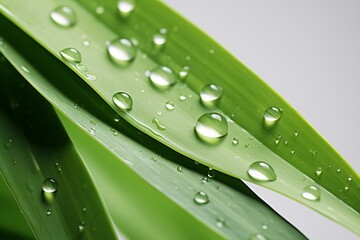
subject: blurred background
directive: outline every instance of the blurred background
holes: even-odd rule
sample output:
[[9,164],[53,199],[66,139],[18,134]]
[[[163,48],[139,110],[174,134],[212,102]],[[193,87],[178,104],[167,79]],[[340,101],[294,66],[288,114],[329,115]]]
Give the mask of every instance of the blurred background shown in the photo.
[[[204,31],[222,45],[257,74],[299,111],[340,153],[353,167],[359,174],[360,170],[360,160],[357,155],[360,147],[360,0],[309,0],[297,1],[275,0],[270,1],[258,0],[203,0],[193,1],[163,0],[169,5]],[[253,190],[279,213],[294,225],[310,239],[344,239],[348,240],[360,238],[341,226],[323,217],[317,213],[293,201],[255,185],[248,184]]]

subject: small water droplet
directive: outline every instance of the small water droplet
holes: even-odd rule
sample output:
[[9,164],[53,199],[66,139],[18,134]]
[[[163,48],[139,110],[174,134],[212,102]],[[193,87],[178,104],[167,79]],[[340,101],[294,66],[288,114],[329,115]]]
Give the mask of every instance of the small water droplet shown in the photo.
[[201,180],[201,184],[202,182],[204,184],[209,182],[209,179],[207,177],[203,177]]
[[154,34],[153,37],[153,42],[156,48],[160,48],[164,46],[166,44],[167,40],[167,30],[163,28],[159,30],[159,33]]
[[246,148],[248,148],[250,144],[249,143],[245,143],[244,146]]
[[288,146],[289,143],[286,139],[284,142],[284,146]]
[[92,127],[93,128],[90,128],[89,132],[90,134],[95,135],[96,133],[96,129]]
[[239,139],[236,137],[234,137],[232,141],[232,145],[235,146],[237,146],[239,143]]
[[113,134],[113,136],[118,136],[118,131],[115,129],[112,128],[110,129]]
[[195,131],[198,137],[202,140],[208,143],[214,143],[218,142],[221,138],[227,135],[228,131],[228,124],[226,120],[221,114],[215,113],[204,113],[198,120],[195,126]]
[[215,50],[214,49],[210,49],[209,52],[210,54],[214,54],[215,52]]
[[282,115],[283,111],[282,109],[275,107],[270,107],[266,109],[263,116],[265,126],[267,127],[271,127],[275,125],[280,119]]
[[119,115],[115,115],[114,117],[114,121],[117,122],[121,121],[120,120],[120,116]]
[[7,139],[4,143],[4,147],[7,149],[13,148],[12,147],[14,143],[13,139]]
[[86,39],[82,41],[82,45],[86,47],[89,47],[91,45],[91,41]]
[[21,69],[27,73],[31,73],[30,72],[25,66],[21,66]]
[[52,214],[52,209],[50,207],[48,210],[47,208],[46,215],[49,216]]
[[250,177],[255,180],[258,181],[266,182],[267,181],[275,181],[277,177],[274,170],[273,169],[270,165],[264,162],[259,161],[251,164],[247,172]]
[[221,218],[218,218],[216,221],[216,226],[220,228],[224,227],[225,223],[225,220]]
[[267,230],[268,229],[268,225],[266,224],[262,224],[261,228],[262,226],[262,229]]
[[348,182],[351,182],[352,180],[352,176],[349,176],[348,178]]
[[117,6],[119,13],[121,17],[127,17],[134,11],[135,7],[135,0],[119,0],[117,4]]
[[250,236],[248,240],[268,240],[264,235],[260,234],[254,234]]
[[180,102],[181,101],[185,101],[186,100],[186,96],[183,94],[182,93],[179,97]]
[[58,190],[58,186],[59,186],[56,180],[52,178],[48,178],[43,181],[42,188],[43,192],[48,193],[53,193],[57,191]]
[[98,15],[100,15],[104,13],[105,11],[104,7],[102,6],[98,6],[98,8],[97,6],[95,10]]
[[165,66],[159,66],[155,68],[150,72],[149,78],[152,84],[159,89],[166,89],[176,84],[177,81],[176,78],[171,69]]
[[153,118],[152,120],[152,124],[153,122],[156,126],[158,130],[162,131],[166,130],[166,127],[162,125],[158,119],[157,118]]
[[86,66],[79,63],[78,62],[75,66],[77,70],[78,69],[81,73],[86,73],[87,71],[87,67]]
[[320,177],[322,175],[323,171],[322,167],[318,167],[315,172],[316,177]]
[[189,66],[185,66],[180,70],[179,74],[178,74],[180,79],[184,81],[189,74],[190,72],[190,68]]
[[134,59],[136,55],[136,48],[132,43],[130,40],[123,38],[117,38],[113,40],[108,44],[107,49],[109,55],[112,61],[118,65],[122,66],[126,66],[127,65],[134,60]]
[[79,106],[76,102],[74,105],[75,110],[76,109],[80,108],[79,107]]
[[83,207],[82,211],[85,212],[87,212],[87,208],[85,207]]
[[294,136],[297,137],[299,136],[300,132],[297,128],[294,132]]
[[71,27],[75,25],[77,20],[77,18],[75,12],[71,7],[67,6],[58,6],[60,7],[56,7],[52,12],[51,10],[50,16],[51,20],[59,26],[64,27]]
[[82,222],[78,225],[77,230],[79,235],[83,233],[85,229],[85,224],[86,223]]
[[91,81],[95,81],[97,78],[95,75],[87,74],[86,77],[87,80]]
[[223,92],[222,88],[214,84],[206,84],[200,92],[200,97],[202,104],[208,107],[214,107],[219,101],[223,94]]
[[290,152],[292,155],[295,154],[295,150],[293,148]]
[[182,172],[183,172],[183,167],[182,166],[178,166],[177,169],[177,171]]
[[341,169],[339,168],[335,171],[338,173],[342,172],[341,171]]
[[60,51],[60,53],[61,57],[65,60],[70,63],[80,63],[81,61],[81,55],[79,51],[74,48],[66,48]]
[[210,178],[214,178],[215,174],[215,170],[211,168],[210,169],[209,167],[207,176]]
[[279,135],[275,138],[275,143],[277,146],[280,142],[282,137],[283,136]]
[[312,156],[313,158],[317,158],[317,151],[315,150],[311,150]]
[[196,193],[194,198],[194,202],[199,205],[204,205],[208,203],[209,201],[208,195],[204,192],[202,191],[200,191]]
[[171,111],[175,109],[175,106],[173,102],[169,101],[168,100],[165,104],[165,108],[170,111]]
[[319,188],[313,185],[308,185],[310,186],[307,186],[303,189],[302,196],[304,198],[311,201],[319,201],[320,199],[320,194],[321,196],[320,190]]
[[118,92],[114,94],[112,98],[114,104],[119,108],[123,110],[131,110],[133,106],[133,101],[130,95],[124,92]]

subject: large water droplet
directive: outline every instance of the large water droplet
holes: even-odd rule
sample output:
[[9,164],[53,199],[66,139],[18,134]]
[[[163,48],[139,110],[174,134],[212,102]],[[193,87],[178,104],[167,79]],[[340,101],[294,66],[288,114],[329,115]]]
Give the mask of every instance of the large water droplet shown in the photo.
[[132,61],[133,61],[136,55],[136,48],[132,43],[130,40],[123,38],[116,38],[108,44],[107,49],[109,55],[112,61],[119,65],[124,66],[128,64]]
[[214,143],[218,142],[221,138],[227,135],[228,131],[228,124],[226,120],[221,114],[215,113],[206,113],[201,116],[198,120],[195,126],[195,131],[198,137],[202,140],[209,143]]
[[81,61],[81,55],[79,51],[73,48],[66,48],[60,51],[60,53],[61,57],[68,62],[73,63],[80,63]]
[[42,190],[46,193],[52,193],[56,192],[58,188],[58,184],[55,179],[51,178],[48,178],[44,180],[42,186]]
[[117,4],[118,9],[120,16],[125,17],[129,16],[134,10],[135,8],[135,0],[119,0]]
[[264,182],[268,181],[272,181],[276,180],[277,177],[274,170],[273,169],[270,165],[264,162],[259,161],[251,164],[248,170],[248,175],[253,179],[257,181],[261,181]]
[[321,196],[320,189],[317,187],[313,185],[309,185],[311,186],[307,186],[303,189],[302,196],[304,198],[311,201],[319,201]]
[[116,106],[123,110],[131,110],[133,105],[133,101],[130,95],[124,92],[118,92],[114,94],[112,98],[113,101]]
[[67,6],[60,6],[51,11],[50,16],[51,20],[57,24],[58,26],[65,27],[70,27],[75,25],[77,20],[77,18],[75,12],[71,7]]
[[201,101],[205,106],[210,107],[214,107],[219,101],[223,94],[223,92],[222,88],[214,84],[209,84],[204,86],[200,93],[200,97]]
[[152,84],[159,89],[166,89],[174,85],[177,81],[175,76],[170,68],[164,66],[161,66],[157,67],[150,72],[149,78]]
[[195,203],[199,205],[203,205],[208,203],[209,201],[208,195],[204,192],[202,191],[200,191],[196,193],[194,199]]
[[280,119],[282,115],[283,111],[282,109],[275,107],[270,107],[266,109],[263,116],[265,126],[267,127],[271,127],[275,125]]
[[264,235],[260,234],[254,234],[250,236],[249,239],[250,240],[268,240]]

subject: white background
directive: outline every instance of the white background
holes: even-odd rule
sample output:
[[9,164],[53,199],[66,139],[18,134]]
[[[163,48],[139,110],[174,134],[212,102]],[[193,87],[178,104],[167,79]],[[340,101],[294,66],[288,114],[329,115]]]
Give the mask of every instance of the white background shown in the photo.
[[[249,67],[285,98],[289,102],[326,138],[355,169],[359,174],[360,170],[360,161],[358,157],[360,146],[360,36],[360,0],[303,0],[299,1],[289,0],[204,0],[191,1],[171,0],[163,0],[177,11],[202,29]],[[310,239],[360,239],[348,230],[295,202],[251,184],[250,185],[262,198]]]

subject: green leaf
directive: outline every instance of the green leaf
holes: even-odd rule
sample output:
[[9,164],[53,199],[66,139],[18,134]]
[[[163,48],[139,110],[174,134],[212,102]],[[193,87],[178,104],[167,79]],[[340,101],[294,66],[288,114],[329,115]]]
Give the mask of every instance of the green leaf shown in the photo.
[[[33,89],[26,88],[23,83],[8,75],[8,70],[1,78],[0,120],[1,124],[0,133],[2,145],[0,149],[0,167],[1,173],[19,205],[33,232],[35,237],[45,239],[72,239],[76,236],[98,239],[103,237],[107,239],[115,239],[116,237],[107,213],[99,197],[86,168],[82,161],[74,150],[70,141],[51,106]],[[51,179],[53,183],[50,190],[44,190],[44,184]],[[2,71],[10,68],[2,65]]]
[[[214,180],[206,178],[208,169],[177,153],[142,134],[119,118],[118,123],[113,120],[115,113],[111,108],[107,107],[97,95],[68,70],[61,66],[58,62],[37,46],[28,41],[24,47],[40,54],[36,56],[37,61],[33,60],[34,55],[23,52],[23,56],[29,57],[28,61],[20,55],[9,45],[5,43],[2,48],[3,52],[22,75],[50,102],[59,110],[59,114],[78,150],[82,155],[95,178],[96,183],[107,204],[115,224],[130,238],[141,239],[147,236],[157,239],[165,239],[171,236],[175,239],[201,238],[221,238],[205,227],[209,227],[214,231],[227,238],[246,238],[252,235],[262,233],[269,237],[281,236],[284,238],[301,239],[305,238],[259,199],[240,181],[217,172]],[[204,206],[199,206],[194,203],[194,196],[199,191],[205,191],[211,201]],[[177,204],[196,218],[191,217],[172,202]],[[139,224],[144,231],[138,231]],[[121,134],[125,132],[128,136]]]

